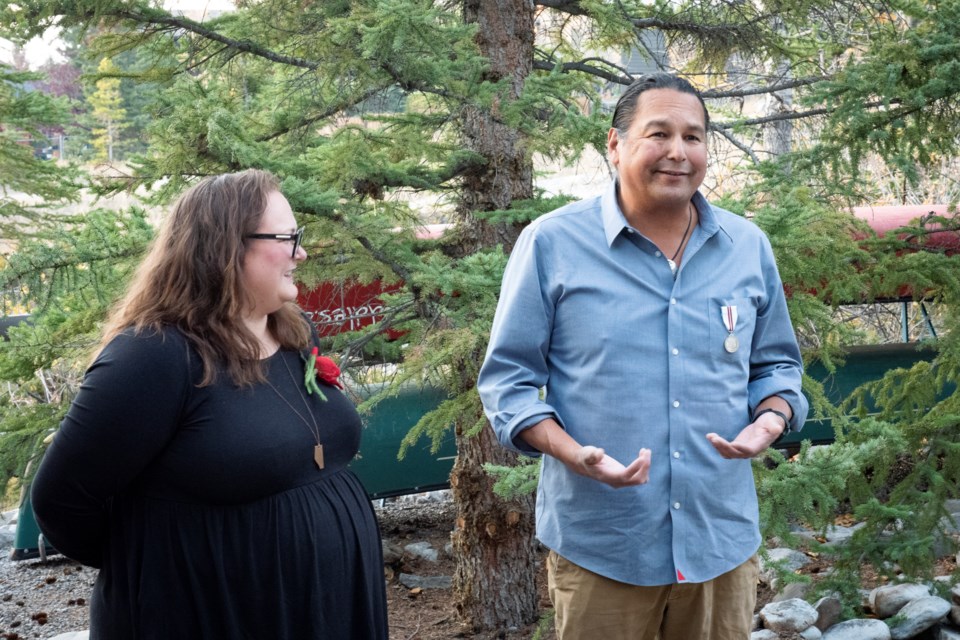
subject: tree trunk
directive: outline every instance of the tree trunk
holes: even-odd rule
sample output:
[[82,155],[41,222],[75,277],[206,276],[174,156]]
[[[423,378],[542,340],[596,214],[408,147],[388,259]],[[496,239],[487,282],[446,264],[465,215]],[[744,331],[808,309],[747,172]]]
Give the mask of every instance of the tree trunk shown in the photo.
[[515,200],[533,198],[532,162],[528,156],[522,134],[504,124],[499,116],[504,104],[514,100],[521,94],[526,79],[532,70],[534,33],[534,5],[532,0],[465,0],[464,5],[464,22],[478,25],[477,42],[482,54],[490,61],[485,80],[493,82],[507,80],[507,87],[494,101],[488,110],[472,105],[466,106],[461,116],[462,128],[461,133],[465,146],[487,159],[484,166],[464,176],[457,210],[461,229],[461,245],[467,252],[500,244],[509,251],[523,225],[489,225],[474,218],[473,212],[505,209]]
[[[459,617],[473,631],[505,631],[535,622],[539,616],[536,583],[533,496],[507,502],[492,494],[492,481],[481,465],[489,463],[510,467],[517,457],[500,446],[489,426],[476,436],[465,436],[464,425],[473,424],[475,416],[466,416],[456,425],[458,457],[451,474],[451,487],[457,507],[457,527],[452,540],[457,563],[453,582]],[[510,251],[520,230],[520,225],[491,225],[474,218],[474,212],[507,209],[514,200],[533,197],[532,168],[521,133],[504,125],[498,115],[500,106],[519,97],[533,63],[534,7],[532,0],[464,0],[464,21],[478,25],[477,44],[490,62],[488,81],[508,80],[507,86],[489,110],[468,106],[462,115],[462,138],[464,145],[487,158],[486,166],[464,177],[458,208],[461,255],[500,244]],[[467,391],[475,387],[474,375],[462,370],[462,390]],[[478,362],[484,355],[479,352],[474,355]]]
[[453,548],[457,563],[453,579],[457,611],[462,621],[474,632],[516,629],[536,621],[539,615],[536,581],[536,542],[534,538],[534,499],[532,495],[507,502],[492,492],[492,480],[482,467],[485,462],[509,467],[516,457],[500,446],[490,428],[486,428],[477,436],[463,437],[459,424],[457,430],[458,457],[451,475],[451,487],[457,506],[456,530],[453,535]]

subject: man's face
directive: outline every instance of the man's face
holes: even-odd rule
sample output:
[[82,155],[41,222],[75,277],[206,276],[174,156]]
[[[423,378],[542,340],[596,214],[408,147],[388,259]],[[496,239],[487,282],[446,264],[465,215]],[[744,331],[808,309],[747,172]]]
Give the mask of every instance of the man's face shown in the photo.
[[608,157],[619,173],[621,205],[628,216],[648,209],[685,208],[706,174],[707,154],[704,110],[696,96],[671,89],[654,89],[646,91],[639,96],[635,114],[625,137],[619,136],[615,128],[608,132]]

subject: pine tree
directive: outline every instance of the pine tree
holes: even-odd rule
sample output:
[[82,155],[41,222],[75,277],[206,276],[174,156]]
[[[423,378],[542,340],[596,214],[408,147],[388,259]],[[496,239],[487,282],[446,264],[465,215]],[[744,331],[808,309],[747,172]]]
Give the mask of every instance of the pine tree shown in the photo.
[[96,124],[92,131],[92,143],[97,152],[95,158],[113,164],[117,144],[120,138],[120,133],[125,127],[126,110],[123,106],[123,100],[120,90],[120,79],[111,75],[117,73],[117,69],[110,58],[105,57],[100,60],[97,71],[99,76],[95,83],[95,90],[87,96],[87,100],[91,108],[90,115]]

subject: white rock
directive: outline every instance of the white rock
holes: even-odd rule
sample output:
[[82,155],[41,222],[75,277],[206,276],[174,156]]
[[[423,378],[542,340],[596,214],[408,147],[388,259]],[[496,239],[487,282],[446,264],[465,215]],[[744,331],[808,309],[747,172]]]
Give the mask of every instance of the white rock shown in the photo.
[[890,630],[884,622],[876,619],[855,619],[842,622],[829,628],[822,636],[822,640],[891,640]]
[[941,627],[939,630],[939,634],[936,636],[936,640],[960,640],[960,632],[954,630]]
[[808,593],[812,586],[810,582],[791,582],[785,586],[782,590],[773,597],[771,601],[781,601],[798,598],[801,599],[805,599],[806,594]]
[[846,544],[856,531],[864,527],[866,523],[858,523],[850,527],[836,526],[830,526],[825,530],[826,546],[836,546]]
[[951,590],[952,601],[956,604],[960,604],[960,584],[954,586]]
[[909,602],[928,596],[930,592],[929,587],[920,584],[902,583],[900,584],[884,585],[873,590],[870,595],[870,609],[882,620],[893,616]]
[[404,546],[404,551],[413,557],[422,558],[434,563],[438,561],[439,557],[438,551],[432,547],[429,542],[422,542],[412,543]]
[[71,632],[65,633],[54,636],[48,640],[88,640],[89,636],[89,630],[83,630],[85,631]]
[[800,599],[795,598],[778,602],[772,602],[764,606],[760,613],[765,628],[779,632],[790,632],[797,633],[810,627],[816,622],[818,616],[816,610],[808,603]]
[[948,614],[951,606],[949,602],[937,596],[927,596],[910,602],[898,611],[897,617],[904,620],[891,628],[891,639],[896,640],[906,640],[913,637],[930,628]]
[[777,633],[766,629],[762,629],[751,633],[750,640],[778,640],[779,636]]
[[797,570],[809,563],[810,559],[804,554],[798,551],[787,548],[777,548],[769,550],[767,559],[760,557],[760,578],[761,582],[770,585],[772,589],[777,589],[776,569],[774,564],[781,567],[788,572],[792,572]]
[[815,626],[811,626],[798,634],[805,640],[822,640],[822,632]]

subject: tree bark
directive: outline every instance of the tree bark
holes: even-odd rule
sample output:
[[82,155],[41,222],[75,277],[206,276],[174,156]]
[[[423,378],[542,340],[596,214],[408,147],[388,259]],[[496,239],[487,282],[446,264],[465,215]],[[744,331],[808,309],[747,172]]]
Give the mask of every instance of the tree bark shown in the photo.
[[[493,481],[483,469],[484,463],[511,466],[517,457],[500,446],[488,425],[478,436],[465,436],[465,425],[473,424],[476,416],[465,416],[456,426],[458,457],[451,474],[451,486],[457,509],[457,526],[452,538],[457,561],[453,585],[459,617],[473,632],[510,630],[535,622],[539,616],[536,584],[533,495],[507,502],[492,493]],[[486,79],[492,82],[504,80],[506,86],[489,110],[469,105],[461,115],[463,144],[485,157],[487,164],[464,175],[457,210],[460,234],[458,253],[465,255],[500,244],[510,251],[522,225],[492,225],[475,218],[474,212],[507,209],[514,200],[533,197],[532,165],[522,133],[505,125],[499,115],[501,107],[519,96],[533,65],[534,7],[532,0],[465,0],[462,7],[465,22],[478,24],[477,45],[491,63]],[[475,387],[475,377],[465,369],[461,370],[463,392]],[[484,355],[480,351],[473,356],[479,362]]]

